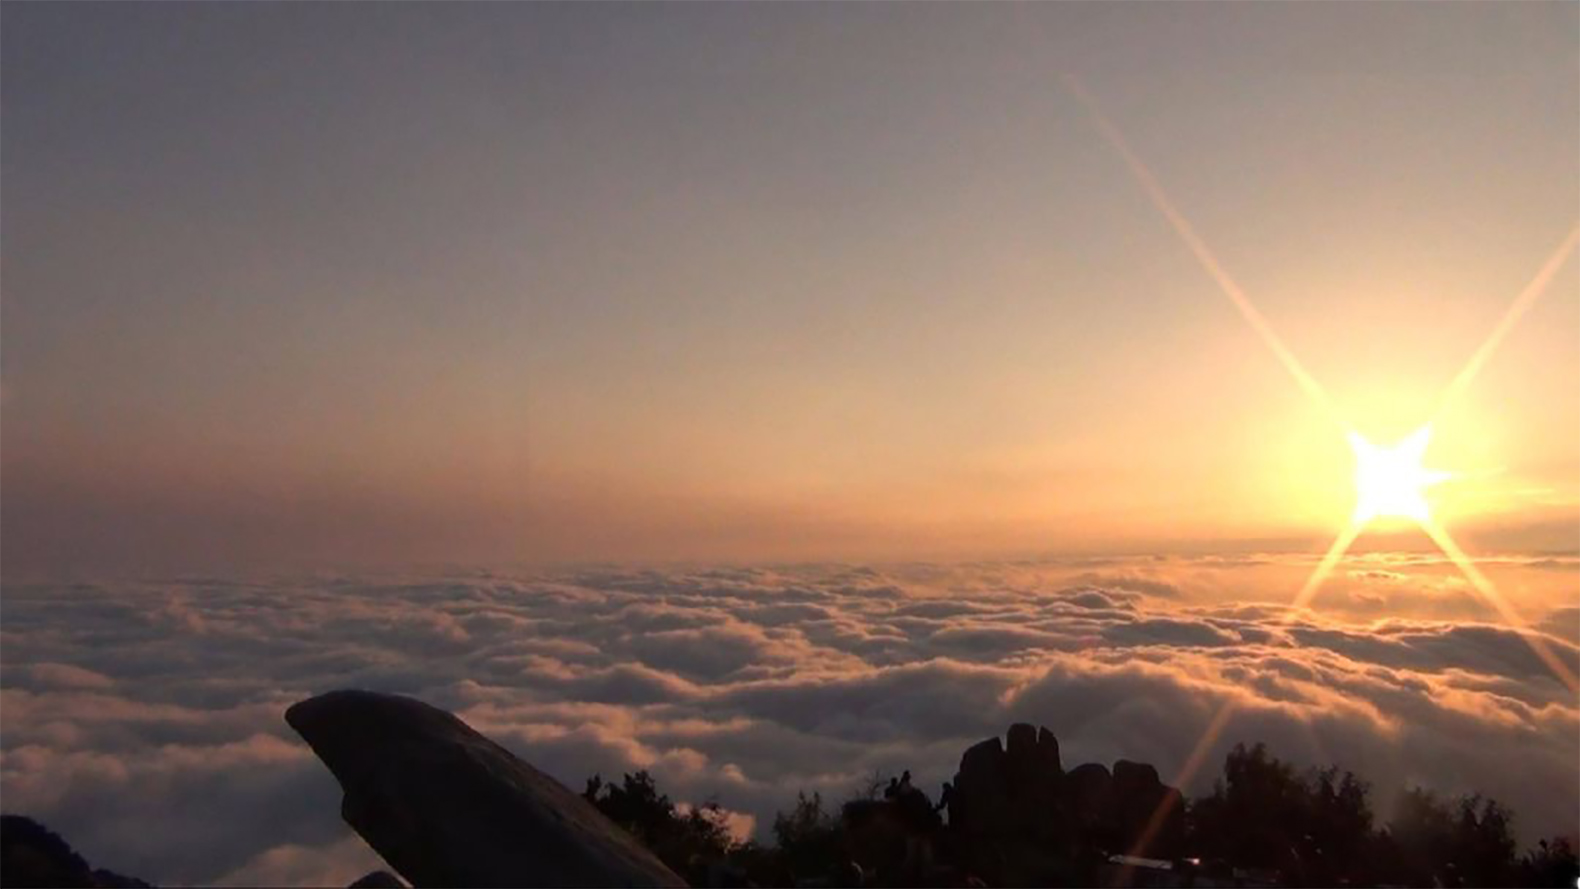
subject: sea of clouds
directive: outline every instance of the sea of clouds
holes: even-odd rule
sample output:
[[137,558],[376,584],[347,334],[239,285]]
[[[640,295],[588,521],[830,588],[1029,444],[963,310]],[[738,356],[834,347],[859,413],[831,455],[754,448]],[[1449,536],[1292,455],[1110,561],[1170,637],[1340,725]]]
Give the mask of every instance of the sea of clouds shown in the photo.
[[[449,710],[577,790],[588,776],[648,768],[676,800],[721,802],[739,833],[761,835],[800,789],[841,796],[870,776],[908,768],[930,793],[952,774],[965,747],[1022,720],[1047,725],[1059,736],[1066,765],[1125,757],[1153,762],[1168,781],[1225,701],[1238,709],[1190,790],[1208,789],[1233,742],[1263,740],[1281,757],[1354,769],[1372,782],[1380,813],[1400,786],[1417,782],[1444,793],[1485,792],[1514,807],[1522,839],[1576,831],[1580,799],[1580,706],[1513,630],[1500,626],[1439,561],[1407,557],[1360,559],[1343,568],[1312,610],[1288,617],[1282,605],[1311,566],[1309,556],[1103,560],[875,568],[835,566],[747,569],[592,569],[529,574],[5,586],[0,615],[0,804],[59,830],[94,864],[162,883],[345,884],[381,863],[340,820],[338,785],[280,718],[289,703],[328,689],[354,687],[412,694]],[[1534,628],[1572,669],[1580,668],[1580,610],[1572,606],[1580,563],[1545,559],[1491,567],[1503,587],[1544,592],[1546,606],[1525,608]]]

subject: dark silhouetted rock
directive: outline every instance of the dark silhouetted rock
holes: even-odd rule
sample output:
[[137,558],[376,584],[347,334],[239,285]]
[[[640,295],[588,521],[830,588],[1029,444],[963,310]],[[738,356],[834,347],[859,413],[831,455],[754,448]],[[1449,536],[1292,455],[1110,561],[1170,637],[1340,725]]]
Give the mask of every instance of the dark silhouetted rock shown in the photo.
[[1010,726],[1006,738],[1006,753],[1011,763],[1022,762],[1034,762],[1036,757],[1037,733],[1035,726],[1024,723],[1017,723]]
[[1050,841],[1064,832],[1060,804],[1063,776],[1057,740],[1047,728],[1020,723],[1011,726],[1007,737],[1006,766],[1008,783],[1006,803],[1013,831],[1029,838]]
[[1037,747],[1038,757],[1044,770],[1062,777],[1063,771],[1059,745],[1056,737],[1047,727],[1038,727]]
[[329,768],[344,789],[342,816],[399,874],[415,886],[577,886],[674,887],[686,884],[624,830],[603,816],[589,802],[474,730],[453,715],[411,698],[361,691],[336,691],[294,704],[285,718]]
[[103,889],[153,889],[149,883],[104,869],[94,869],[60,836],[32,819],[17,815],[0,815],[0,887],[99,887]]
[[[1184,834],[1184,811],[1179,791],[1162,783],[1155,768],[1149,764],[1120,760],[1114,764],[1112,786],[1114,811],[1121,842],[1126,852],[1152,858],[1172,858],[1182,854]],[[1144,836],[1154,818],[1160,819],[1151,837]],[[1144,847],[1136,845],[1146,839]]]
[[995,736],[974,745],[966,750],[962,757],[960,769],[961,774],[984,775],[1001,770],[1004,751],[1002,742]]
[[950,816],[951,827],[968,834],[988,834],[1001,832],[1007,824],[1005,805],[1008,791],[1008,778],[1006,772],[1006,751],[997,736],[970,747],[962,756],[961,763],[953,783]]
[[1078,808],[1090,809],[1099,807],[1109,796],[1112,786],[1112,777],[1107,767],[1097,763],[1087,763],[1074,768],[1066,774],[1066,789],[1071,798],[1072,805]]
[[1069,819],[1063,799],[1065,778],[1057,739],[1049,729],[1019,722],[1009,727],[1004,745],[995,737],[967,749],[950,791],[950,825],[968,834],[1019,838],[1044,843],[1061,839],[1067,833]]
[[1064,805],[1077,835],[1084,845],[1101,849],[1114,850],[1120,845],[1114,807],[1113,779],[1107,767],[1097,763],[1087,763],[1070,770],[1064,777]]
[[349,885],[346,889],[407,889],[406,884],[393,874],[382,870],[376,870],[365,875]]
[[1120,796],[1160,786],[1161,782],[1155,767],[1149,764],[1123,760],[1119,760],[1114,763],[1112,774],[1115,790]]

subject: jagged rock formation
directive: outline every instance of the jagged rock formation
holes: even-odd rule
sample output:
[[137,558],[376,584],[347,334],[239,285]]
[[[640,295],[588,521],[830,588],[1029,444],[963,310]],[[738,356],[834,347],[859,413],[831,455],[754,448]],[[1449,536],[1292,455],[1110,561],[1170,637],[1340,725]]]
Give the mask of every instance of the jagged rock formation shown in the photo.
[[966,751],[954,781],[950,810],[950,826],[968,835],[987,836],[1002,835],[1043,836],[1062,827],[1060,804],[1065,779],[1057,740],[1049,730],[1020,723],[1010,726],[1006,746],[996,737],[980,742]]
[[[1161,783],[1154,767],[1122,760],[1115,763],[1112,773],[1102,764],[1085,764],[1064,772],[1057,739],[1047,728],[1021,723],[1010,727],[1005,745],[995,736],[967,749],[951,786],[949,828],[962,839],[973,868],[1006,884],[1047,879],[1056,868],[1055,859],[1070,860],[1072,850],[1087,849],[1168,858],[1182,854],[1184,830],[1180,791]],[[1144,846],[1140,845],[1154,816],[1160,823]]]
[[0,886],[19,887],[102,887],[106,889],[152,889],[149,883],[104,869],[94,869],[60,836],[32,819],[17,815],[0,815]]
[[291,706],[285,718],[329,768],[344,789],[342,816],[389,864],[414,886],[578,886],[677,887],[686,884],[632,837],[579,796],[477,732],[455,716],[411,698],[360,691],[334,691]]

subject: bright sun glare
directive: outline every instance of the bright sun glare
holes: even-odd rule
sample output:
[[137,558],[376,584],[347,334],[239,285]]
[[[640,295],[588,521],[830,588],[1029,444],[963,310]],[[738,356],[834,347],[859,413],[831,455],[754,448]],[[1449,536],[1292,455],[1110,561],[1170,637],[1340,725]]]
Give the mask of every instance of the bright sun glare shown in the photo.
[[[1284,618],[1291,621],[1307,606],[1323,581],[1372,519],[1397,517],[1413,520],[1460,570],[1471,585],[1571,692],[1580,691],[1580,679],[1564,660],[1553,653],[1541,633],[1526,633],[1523,619],[1442,526],[1432,518],[1424,490],[1450,476],[1421,465],[1432,434],[1430,422],[1391,447],[1378,447],[1353,430],[1347,435],[1356,458],[1357,505],[1350,524],[1339,532],[1333,543],[1294,598]],[[1101,134],[1121,158],[1140,187],[1231,302],[1308,395],[1331,412],[1343,428],[1348,428],[1319,384],[1313,379],[1214,255],[1153,174],[1077,78],[1066,75],[1065,87],[1087,108]],[[1580,242],[1580,224],[1575,225],[1513,302],[1497,325],[1441,396],[1439,409],[1470,383],[1513,326],[1543,292]],[[1174,785],[1186,786],[1198,770],[1235,709],[1235,698],[1227,697],[1186,760]],[[1166,802],[1159,804],[1129,854],[1140,855],[1157,834],[1174,804]]]
[[1424,523],[1430,520],[1429,506],[1424,495],[1425,488],[1449,478],[1449,473],[1427,469],[1421,463],[1432,434],[1431,426],[1427,424],[1392,447],[1379,447],[1352,430],[1348,437],[1356,458],[1357,502],[1353,522],[1363,524],[1375,518],[1402,517]]

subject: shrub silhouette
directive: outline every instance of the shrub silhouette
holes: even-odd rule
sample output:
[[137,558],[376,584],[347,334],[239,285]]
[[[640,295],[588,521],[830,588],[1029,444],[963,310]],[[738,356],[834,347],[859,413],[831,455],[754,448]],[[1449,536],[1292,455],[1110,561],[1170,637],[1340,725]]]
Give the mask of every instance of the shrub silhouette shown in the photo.
[[782,812],[776,814],[772,829],[777,848],[786,868],[792,876],[803,879],[830,876],[843,856],[840,820],[825,810],[821,794],[815,792],[809,796],[799,792],[796,803],[788,813]]
[[1394,864],[1384,875],[1412,885],[1467,886],[1519,885],[1521,875],[1511,828],[1512,815],[1497,801],[1473,795],[1445,802],[1429,791],[1414,787],[1403,794],[1398,813],[1388,828],[1388,845],[1395,854],[1386,859]]
[[[1371,808],[1371,786],[1338,766],[1301,769],[1272,755],[1263,744],[1236,745],[1227,755],[1211,794],[1185,802],[1185,857],[1173,863],[1173,879],[1207,878],[1223,885],[1249,881],[1291,886],[1575,886],[1580,870],[1573,843],[1565,838],[1544,839],[1520,856],[1513,833],[1513,814],[1499,802],[1476,794],[1446,799],[1422,788],[1405,788],[1389,821],[1380,826]],[[1034,836],[1012,831],[1001,836],[971,836],[934,824],[916,831],[907,843],[907,868],[871,865],[890,853],[861,846],[874,840],[863,824],[889,806],[890,824],[908,825],[898,798],[877,799],[886,777],[878,775],[840,805],[828,805],[820,793],[800,793],[790,809],[777,813],[772,825],[773,846],[734,842],[716,802],[683,811],[659,792],[650,774],[637,771],[616,785],[590,779],[586,795],[608,817],[624,826],[694,885],[977,885],[1006,873],[983,862],[1034,862],[1041,882],[1111,883],[1116,874],[1103,870],[1110,855],[1128,850],[1104,847],[1090,835]],[[1118,871],[1119,878],[1145,882],[1131,871]],[[912,866],[920,858],[932,870],[920,873]],[[1024,883],[1028,871],[1014,871]]]
[[724,860],[736,846],[717,801],[710,801],[682,810],[657,789],[655,781],[646,770],[625,774],[620,784],[606,783],[596,774],[589,779],[583,795],[607,817],[634,835],[667,865],[694,885],[705,885],[713,881],[707,871],[708,863]]
[[1275,870],[1305,885],[1335,885],[1371,882],[1374,876],[1366,871],[1375,841],[1368,785],[1349,772],[1333,767],[1297,772],[1295,767],[1270,755],[1261,743],[1248,749],[1240,743],[1226,757],[1222,778],[1216,783],[1212,794],[1190,804],[1187,811],[1188,846],[1201,858],[1229,863],[1236,867]]

